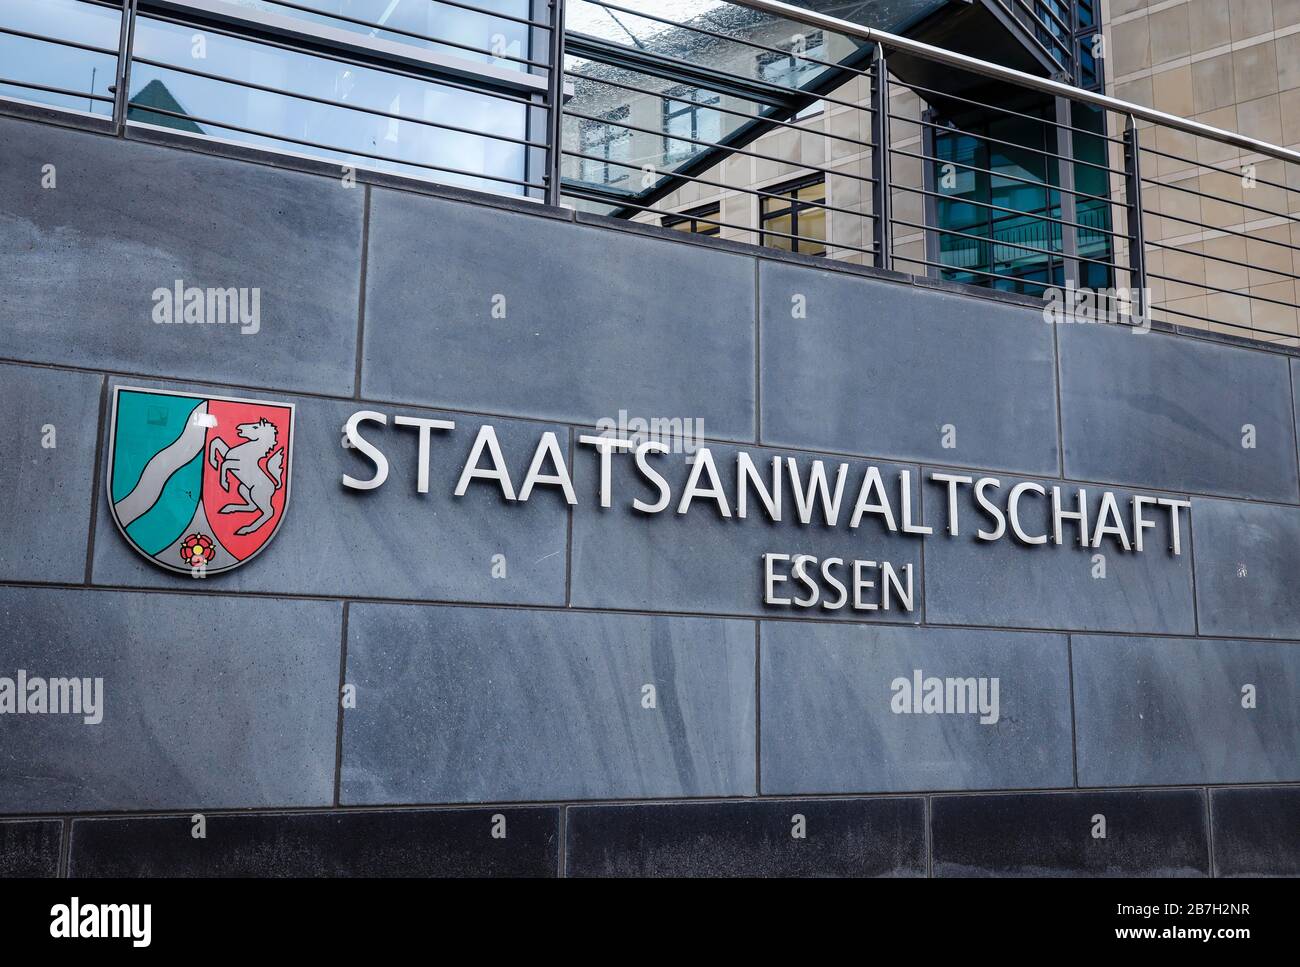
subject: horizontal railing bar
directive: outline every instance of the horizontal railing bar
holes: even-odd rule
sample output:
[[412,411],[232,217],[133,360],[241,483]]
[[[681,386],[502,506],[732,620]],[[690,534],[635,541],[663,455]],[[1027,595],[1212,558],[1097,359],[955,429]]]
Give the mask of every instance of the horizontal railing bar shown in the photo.
[[[722,149],[729,155],[740,155],[789,165],[802,170],[813,171],[870,182],[871,178],[866,176],[854,175],[824,167],[801,162],[794,162],[717,142],[710,142],[679,135],[672,135],[662,131],[611,119],[598,117],[569,109],[565,113],[569,116],[648,134],[670,140],[699,145],[705,147]],[[655,171],[666,178],[677,177],[671,169],[660,170],[656,166]],[[719,159],[720,164],[726,159]]]
[[929,94],[1010,116],[1037,122],[1043,125],[1063,130],[1068,130],[1090,137],[1120,145],[1124,144],[1123,139],[1097,132],[1071,124],[990,104],[962,96],[940,91],[906,81],[900,78],[891,78],[891,84],[905,88],[919,94]]
[[0,77],[0,86],[9,86],[55,94],[78,99],[85,99],[109,103],[114,103],[115,99],[110,96],[100,95],[82,91],[78,91],[30,82]]
[[1284,277],[1296,281],[1300,281],[1300,275],[1284,271],[1251,264],[1222,256],[1212,255],[1206,252],[1196,252],[1148,239],[1146,243],[1148,247],[1154,247],[1196,258],[1210,260],[1254,271],[1263,272]]
[[1203,316],[1164,306],[1155,306],[1152,311],[1163,312],[1201,321],[1210,324],[1244,330],[1252,333],[1270,335],[1285,339],[1295,340],[1299,337],[1295,334],[1289,334],[1259,327],[1253,324],[1244,324]]
[[[803,97],[870,113],[872,109],[860,103],[800,89],[787,87],[768,81],[710,67],[708,73],[721,79],[734,81],[753,90],[772,92],[783,102],[788,102],[792,99]],[[657,52],[650,52],[650,64],[659,61],[698,71],[701,65],[688,60]],[[596,43],[601,43],[600,38],[591,38],[575,31],[568,31],[570,35]],[[566,70],[573,76],[586,79],[590,76]],[[587,59],[603,63],[595,54]],[[654,75],[648,70],[638,72]],[[577,57],[572,52],[566,56]]]
[[[332,61],[353,68],[357,67],[474,93],[488,95],[496,99],[533,107],[547,108],[529,96],[517,94],[494,87],[470,84],[448,75],[369,60],[361,62],[303,42],[292,43],[263,36],[254,37],[228,28],[204,25],[205,31],[249,43]],[[171,14],[151,11],[147,15],[142,13],[139,19],[159,21],[177,26],[192,27],[194,22]]]
[[[1240,179],[1242,175],[1242,171],[1219,167],[1213,163],[1190,159],[1185,157],[1142,145],[1141,149],[1143,153],[1148,153],[1183,163],[1190,166],[1204,168]],[[1300,192],[1300,188],[1282,184],[1259,178],[1254,178],[1256,183],[1280,189],[1289,192]]]
[[[467,3],[462,0],[429,0],[430,3],[462,9],[496,19],[500,19],[518,23],[522,25],[550,30],[552,25],[545,21],[537,21],[516,15],[499,12]],[[327,17],[342,19],[335,14],[318,8],[298,7],[300,9]],[[283,6],[295,7],[298,5],[281,0],[268,0],[268,2]],[[383,30],[389,30],[393,28],[375,24],[369,24]]]
[[923,119],[913,119],[891,113],[889,117],[907,123],[925,126],[950,134],[962,135],[991,143],[1026,151],[1060,161],[1068,161],[1074,165],[1083,165],[1123,177],[1127,173],[1121,169],[1117,169],[1098,163],[1090,162],[1076,158],[1068,159],[1059,153],[1000,139],[959,128],[952,127]]
[[802,60],[836,70],[841,70],[859,76],[869,76],[870,71],[851,67],[768,45],[690,24],[601,0],[577,0],[582,2],[671,26],[756,49]]
[[1300,163],[1300,153],[1236,133],[1056,81],[981,60],[967,55],[774,0],[740,0],[743,5],[810,25],[880,43],[889,49],[903,52],[982,76],[1004,81],[1054,96],[1092,105],[1196,135],[1207,137],[1283,160]]
[[1117,238],[1128,238],[1127,234],[1084,224],[1076,221],[1014,209],[986,202],[949,195],[931,190],[893,182],[890,188],[918,194],[957,204],[967,204],[1015,215],[1019,215],[1078,229],[1082,232],[1093,232]]
[[[685,104],[697,105],[700,109],[717,112],[764,123],[793,129],[823,138],[853,143],[870,148],[871,142],[846,136],[811,129],[796,121],[783,121],[717,105],[695,102],[681,96],[675,97],[667,93],[588,75],[565,70],[566,75],[632,92]],[[864,113],[870,113],[870,108],[863,108]]]
[[119,52],[117,48],[105,48],[70,40],[44,36],[8,27],[0,26],[0,33],[59,46],[67,47],[109,56],[116,58]]
[[[845,249],[871,255],[875,249],[855,246],[845,243],[834,243],[825,239],[730,223],[709,217],[694,217],[693,220],[749,233],[778,236],[796,241],[808,241],[831,248]],[[613,202],[606,196],[593,191],[576,188],[570,185],[564,188],[563,194],[575,197],[580,197],[616,208],[624,207],[637,209],[643,212],[673,218],[681,217],[682,213],[626,202]]]
[[895,253],[894,260],[933,267],[951,271],[971,274],[1024,284],[1040,286],[1043,290],[1061,288],[1058,284],[1051,282],[1045,282],[1006,275],[985,270],[966,268],[945,263],[907,256]]
[[548,87],[547,78],[538,74],[474,60],[469,58],[304,19],[299,16],[246,7],[231,0],[144,0],[149,17],[156,11],[169,11],[188,27],[206,29],[208,24],[232,25],[241,29],[240,38],[250,41],[249,32],[289,38],[314,50],[327,48],[345,52],[357,63],[356,58],[394,62],[439,74],[465,78],[475,83],[526,92],[530,95],[544,94]]
[[1081,191],[988,169],[973,165],[953,159],[944,159],[891,146],[890,152],[919,160],[942,164],[950,164],[1017,183],[1022,183],[1052,191],[1065,193],[1076,197],[1104,203],[1116,207],[1126,207],[1125,203],[1106,196],[1100,196]]
[[[957,230],[919,224],[904,219],[894,218],[893,222],[924,231],[965,238],[993,246],[1002,246],[1044,255],[1065,261],[1064,251],[1057,251],[999,239],[988,236],[981,236]],[[1071,255],[1070,259],[1101,265],[1109,268],[1126,271],[1129,267],[1085,256],[1076,253]]]
[[1164,281],[1201,289],[1218,294],[1242,298],[1255,302],[1262,302],[1276,305],[1294,310],[1300,308],[1296,303],[1255,294],[1243,293],[1210,285],[1205,283],[1170,277],[1159,273],[1148,271],[1148,277]]
[[[877,216],[873,213],[858,212],[845,208],[803,199],[792,199],[790,195],[754,188],[734,186],[689,175],[674,175],[674,180],[678,179],[730,191],[772,198],[797,201],[800,205],[820,208],[862,218],[873,219]],[[641,166],[633,162],[621,161],[564,149],[561,155],[636,170],[641,170]]]
[[[251,82],[229,78],[207,72],[137,56],[132,58],[133,63],[195,76],[239,87],[310,102],[399,121],[407,121],[417,124],[545,150],[549,147],[548,143],[485,132],[459,126],[401,115],[380,109],[359,106],[303,93],[287,91]],[[142,110],[148,109],[146,105],[130,105]]]
[[1281,218],[1300,223],[1300,219],[1290,213],[1280,212],[1213,195],[1172,183],[1161,182],[1143,176],[1142,182],[1153,186],[1182,192],[1229,206],[1236,207],[1277,218]]
[[481,48],[459,42],[419,33],[392,26],[383,25],[339,13],[335,13],[293,2],[289,0],[267,0],[279,6],[331,19],[389,33],[481,54],[485,54],[496,59],[510,61],[544,69],[550,67],[546,62],[496,53],[489,48]]
[[1218,233],[1240,238],[1250,241],[1282,247],[1294,252],[1300,252],[1300,247],[1287,243],[1219,226],[1212,226],[1146,207],[1143,212],[1144,215],[1151,215],[1168,219],[1198,228],[1205,232]]
[[[333,146],[211,119],[199,117],[156,107],[140,105],[129,105],[128,124],[130,110],[142,113],[163,115],[231,131],[235,131],[256,136],[350,156],[362,157],[394,164],[456,174],[483,180],[540,189],[545,189],[545,183],[493,175],[371,153],[355,149]],[[192,132],[177,131],[177,133],[195,136]],[[274,147],[253,145],[274,151]],[[341,163],[333,159],[326,159]]]

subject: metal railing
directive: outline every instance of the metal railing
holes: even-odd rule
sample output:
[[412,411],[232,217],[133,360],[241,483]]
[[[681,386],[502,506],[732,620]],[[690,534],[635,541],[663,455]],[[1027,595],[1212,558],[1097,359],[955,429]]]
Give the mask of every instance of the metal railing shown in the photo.
[[[551,157],[558,126],[559,73],[550,69],[562,48],[562,6],[539,0],[427,0],[424,11],[408,6],[433,26],[420,29],[394,15],[395,5],[373,19],[340,12],[341,5],[313,0],[4,0],[0,16],[0,97],[102,118],[120,135],[127,127],[153,127],[214,141],[232,142],[357,168],[543,199],[556,197],[557,159]],[[96,63],[69,61],[69,51]],[[80,89],[70,81],[88,78]]]
[[1123,322],[1159,321],[1294,344],[1300,341],[1300,152],[774,0],[701,0],[689,9],[645,0],[426,0],[430,18],[420,24],[330,12],[323,0],[11,0],[0,8],[0,99],[31,101],[84,116],[113,131],[142,126],[278,152],[290,165],[298,157],[513,194],[688,232],[955,282],[1047,297],[1085,292]]
[[[575,91],[565,107],[562,154],[565,198],[574,207],[672,228],[986,287],[1075,300],[1064,306],[1135,324],[1153,320],[1292,344],[1300,343],[1300,244],[1300,154],[1269,143],[773,0],[710,3],[700,16],[676,21],[645,0],[571,0],[564,75]],[[754,73],[750,61],[778,53],[801,63],[820,84],[800,86]],[[580,6],[607,11],[627,36],[622,45],[574,28],[572,12]],[[759,12],[767,18],[738,31],[720,28],[719,7]],[[682,114],[663,105],[693,102],[691,125],[664,123]],[[811,29],[823,38],[816,52],[791,42]]]

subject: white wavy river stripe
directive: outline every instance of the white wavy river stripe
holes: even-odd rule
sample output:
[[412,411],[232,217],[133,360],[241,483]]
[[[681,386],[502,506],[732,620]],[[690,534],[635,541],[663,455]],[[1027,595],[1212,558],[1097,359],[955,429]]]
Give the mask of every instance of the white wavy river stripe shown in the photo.
[[195,417],[206,416],[208,403],[204,401],[195,408],[188,418],[186,428],[178,439],[157,454],[149,461],[136,485],[130,493],[115,505],[115,512],[121,525],[124,529],[154,506],[167,482],[174,473],[203,451],[207,432],[206,421]]

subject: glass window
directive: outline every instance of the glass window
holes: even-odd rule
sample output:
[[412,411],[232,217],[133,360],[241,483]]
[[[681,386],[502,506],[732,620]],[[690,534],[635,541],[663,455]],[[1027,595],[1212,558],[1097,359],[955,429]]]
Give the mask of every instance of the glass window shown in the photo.
[[935,132],[933,148],[937,160],[932,178],[938,187],[936,241],[945,279],[1038,295],[1044,285],[1060,282],[1063,266],[1058,253],[1062,252],[1060,195],[1056,187],[1056,164],[1044,155],[1047,126],[1028,118],[1009,116],[963,118],[960,126]]
[[679,215],[665,216],[662,220],[662,226],[685,232],[709,236],[718,236],[720,232],[720,225],[708,219],[720,217],[720,206],[716,204],[688,210]]
[[797,253],[818,256],[826,255],[826,189],[824,177],[820,174],[812,178],[807,178],[770,189],[777,197],[760,196],[761,245]]
[[824,109],[824,103],[821,99],[813,102],[806,107],[797,112],[794,118],[797,121],[809,118],[821,113]]
[[527,127],[526,103],[437,81],[399,68],[388,70],[227,34],[142,16],[137,19],[127,119],[401,174],[500,192],[523,193],[526,167],[525,147],[508,139],[524,139]]
[[[0,3],[0,77],[10,83],[0,83],[0,96],[111,117],[113,112],[111,88],[116,78],[121,18],[120,11],[104,5],[74,0],[5,0]],[[21,36],[17,32],[35,35],[43,39]]]
[[787,88],[798,89],[807,84],[811,78],[825,70],[824,65],[815,61],[828,61],[824,32],[818,30],[810,30],[785,43],[772,45],[778,47],[779,51],[760,51],[757,55],[758,79]]
[[468,0],[468,4],[506,16],[493,16],[429,0],[292,0],[292,6],[268,0],[226,0],[241,6],[421,48],[500,67],[527,70],[529,55],[529,27],[521,22],[529,19],[529,0]]
[[581,181],[601,185],[611,185],[626,181],[631,172],[627,164],[616,164],[610,162],[626,162],[630,155],[632,130],[619,122],[626,122],[630,114],[630,109],[626,104],[604,112],[606,120],[579,119],[579,150],[585,157],[581,159],[580,174]]
[[721,114],[715,109],[721,102],[721,96],[715,92],[692,88],[679,87],[670,91],[663,104],[664,156],[666,161],[675,163],[706,147],[683,138],[713,143],[718,142],[722,135]]

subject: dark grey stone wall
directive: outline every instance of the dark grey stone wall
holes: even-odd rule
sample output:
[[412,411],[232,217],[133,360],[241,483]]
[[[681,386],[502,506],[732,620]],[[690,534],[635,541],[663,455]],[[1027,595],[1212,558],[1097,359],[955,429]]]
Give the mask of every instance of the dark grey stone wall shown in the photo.
[[[104,721],[45,715],[0,715],[0,875],[163,875],[1295,875],[1300,868],[1300,505],[1296,444],[1298,360],[1275,348],[1170,332],[1046,324],[1031,306],[900,276],[869,275],[465,193],[406,191],[0,117],[0,444],[0,491],[0,674],[103,677]],[[925,480],[934,468],[1067,488],[1151,494],[1191,499],[1177,558],[1163,521],[1144,552],[978,542],[971,533],[897,536],[870,522],[858,529],[723,518],[708,506],[646,518],[626,505],[646,493],[624,457],[614,460],[615,507],[598,507],[598,461],[576,436],[624,410],[630,417],[698,420],[729,487],[740,448],[762,465],[774,455],[879,466],[892,493],[907,483],[918,520],[943,521],[946,491]],[[200,581],[149,566],[115,532],[104,493],[109,392],[121,384],[292,401],[297,409],[292,506],[271,546],[246,568]],[[817,613],[762,605],[760,555],[773,550],[913,565],[916,611]],[[492,422],[517,480],[542,432],[556,432],[575,475],[576,508],[547,487],[520,505],[481,487],[450,493],[479,425]],[[415,433],[392,425],[372,432],[393,465],[388,484],[368,494],[342,488],[342,474],[369,475],[365,460],[340,444],[346,417],[359,408],[455,420],[434,442],[429,494],[415,491]],[[175,284],[261,289],[262,331],[153,323],[151,293]],[[998,716],[897,714],[890,683],[916,674],[1000,681]],[[690,467],[676,454],[662,465],[678,492]],[[1042,501],[1026,504],[1026,527],[1045,528]],[[45,164],[57,166],[57,188],[40,187]],[[343,686],[356,689],[356,708],[339,709]]]

